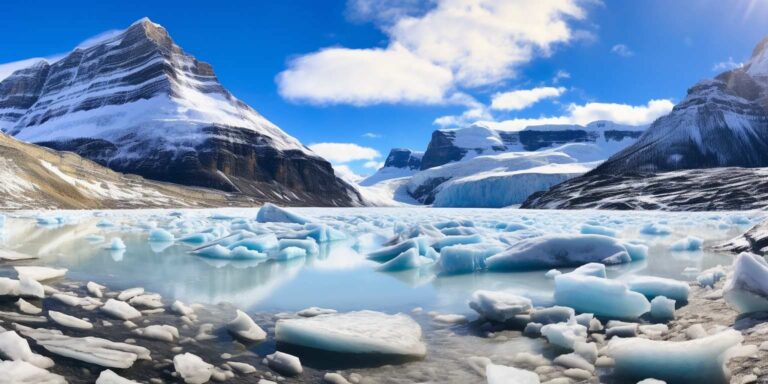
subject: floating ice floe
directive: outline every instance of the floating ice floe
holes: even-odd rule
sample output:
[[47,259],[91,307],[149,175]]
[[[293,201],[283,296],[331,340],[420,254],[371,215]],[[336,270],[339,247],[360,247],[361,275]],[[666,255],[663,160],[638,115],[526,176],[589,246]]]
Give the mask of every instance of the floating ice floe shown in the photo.
[[0,261],[4,260],[5,261],[17,261],[35,259],[39,257],[35,256],[15,251],[11,250],[4,249],[0,249]]
[[63,268],[59,269],[55,268],[32,266],[15,266],[14,268],[18,274],[20,279],[24,278],[28,278],[37,281],[42,281],[54,279],[59,278],[65,276],[67,269]]
[[726,276],[725,272],[721,266],[718,266],[702,272],[695,278],[698,284],[703,287],[708,287],[713,288],[716,283]]
[[584,312],[612,318],[632,319],[637,318],[650,310],[650,303],[642,293],[630,291],[626,285],[619,281],[573,272],[555,276],[555,302],[559,305],[570,307],[579,312]]
[[15,303],[16,307],[22,312],[26,314],[36,315],[42,312],[42,309],[28,302],[22,298],[19,298]]
[[[506,271],[541,269],[578,266],[592,262],[612,262],[616,260],[636,261],[646,257],[647,247],[623,242],[610,237],[598,235],[547,235],[523,240],[514,244],[504,251],[490,257],[485,261],[489,270]],[[618,255],[626,255],[622,258],[617,258]]]
[[95,383],[96,384],[139,384],[138,382],[124,378],[120,376],[114,372],[110,370],[103,370],[100,374]]
[[198,356],[191,353],[189,353],[174,355],[173,362],[175,370],[186,384],[202,384],[208,382],[211,378],[214,368],[214,366],[205,362]]
[[300,360],[298,357],[278,351],[265,357],[265,361],[269,368],[274,370],[277,372],[287,376],[295,376],[301,374],[303,370]]
[[665,236],[671,234],[672,232],[671,228],[665,225],[656,223],[648,223],[641,227],[640,233],[647,235],[656,236]]
[[527,298],[506,292],[478,290],[473,293],[469,306],[477,312],[483,317],[489,320],[499,322],[505,322],[512,319],[517,315],[529,312],[532,307],[531,301]]
[[701,249],[703,242],[703,240],[697,237],[692,236],[688,236],[675,242],[670,246],[670,250],[678,252],[691,251],[697,251]]
[[108,250],[117,251],[126,249],[126,247],[122,239],[116,237],[111,240],[110,244],[107,248]]
[[580,234],[588,234],[601,235],[611,237],[617,237],[618,231],[612,229],[604,226],[585,224],[581,225]]
[[43,298],[45,295],[45,290],[42,284],[35,280],[26,277],[18,280],[0,277],[0,296],[26,297]]
[[630,290],[641,293],[649,298],[660,296],[664,296],[677,301],[686,302],[688,298],[690,288],[687,282],[671,279],[652,276],[643,276],[635,275],[625,280],[626,283]]
[[675,318],[675,307],[676,301],[662,296],[657,296],[651,300],[651,309],[650,311],[651,317],[657,320],[670,320]]
[[25,336],[33,339],[41,346],[51,353],[81,361],[109,368],[116,368],[125,369],[131,367],[137,359],[150,360],[150,351],[144,347],[123,343],[114,342],[104,339],[93,337],[73,337],[67,336],[56,330],[40,329],[35,329],[17,325],[17,330]]
[[31,364],[39,368],[47,369],[51,367],[55,364],[50,358],[37,354],[33,353],[26,339],[23,338],[14,331],[6,331],[4,332],[0,332],[0,357],[8,360],[19,361],[23,361]]
[[658,341],[641,338],[614,338],[600,352],[614,359],[615,363],[614,370],[620,375],[637,379],[652,377],[674,383],[727,382],[728,373],[725,366],[730,356],[729,350],[740,345],[743,338],[740,332],[733,330],[727,330],[717,334],[693,340],[679,342],[671,341]]
[[48,315],[54,322],[65,327],[80,329],[93,329],[93,324],[86,320],[82,319],[59,312],[49,310]]
[[310,220],[298,214],[270,203],[265,203],[259,210],[256,217],[256,220],[261,223],[274,222],[281,222],[301,224],[307,224]]
[[132,332],[144,338],[158,340],[168,342],[172,342],[179,338],[179,332],[177,328],[169,325],[151,325],[144,328],[138,328],[133,330]]
[[539,384],[540,380],[538,374],[530,371],[501,365],[491,364],[487,364],[485,372],[487,381],[488,384]]
[[252,318],[245,313],[237,309],[235,318],[227,324],[228,331],[237,337],[249,341],[261,341],[265,339],[267,335],[265,331],[254,322]]
[[101,308],[102,311],[116,318],[123,320],[130,320],[138,318],[142,316],[141,312],[137,310],[129,304],[125,302],[113,299],[109,299]]
[[99,298],[103,297],[103,291],[106,287],[103,286],[93,282],[89,282],[86,284],[86,288],[91,295],[97,298]]
[[404,314],[390,315],[373,311],[358,311],[348,313],[323,315],[307,318],[278,320],[275,330],[275,337],[278,342],[339,353],[395,355],[409,357],[424,357],[427,349],[421,340],[421,327],[412,319]]
[[67,382],[65,378],[56,374],[51,373],[44,369],[39,368],[29,363],[22,361],[0,361],[0,373],[1,371],[4,379],[11,379],[6,383],[13,384],[66,384]]
[[148,241],[153,242],[171,242],[175,241],[175,236],[166,230],[159,228],[153,229],[149,232]]
[[541,329],[541,334],[546,337],[550,344],[556,345],[565,349],[573,350],[577,342],[586,342],[587,332],[587,327],[577,323],[573,317],[572,319],[567,322],[563,322],[544,325]]
[[481,244],[476,245],[468,244],[459,244],[445,247],[441,249],[438,261],[439,270],[441,274],[452,274],[471,273],[485,268],[487,258],[502,251],[500,247],[491,245]]
[[304,317],[313,317],[321,315],[330,314],[334,314],[338,312],[333,309],[322,308],[316,307],[310,307],[295,313],[299,316]]
[[388,261],[382,264],[377,268],[379,271],[394,272],[418,268],[421,266],[432,262],[432,260],[420,256],[418,250],[414,247],[403,252],[399,255]]
[[752,253],[744,252],[739,254],[734,262],[733,271],[733,275],[724,288],[724,297],[728,304],[737,310],[741,313],[750,313],[764,311],[768,310],[768,262],[761,256]]

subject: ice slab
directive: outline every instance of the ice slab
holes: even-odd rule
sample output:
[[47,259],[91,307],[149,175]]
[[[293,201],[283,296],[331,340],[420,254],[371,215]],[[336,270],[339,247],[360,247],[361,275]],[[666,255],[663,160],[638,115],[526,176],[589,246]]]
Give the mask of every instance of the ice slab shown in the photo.
[[245,313],[237,309],[235,318],[227,324],[228,331],[240,338],[249,341],[261,341],[265,339],[267,335],[265,331],[254,322],[252,318]]
[[488,384],[540,384],[539,376],[535,372],[501,365],[492,364],[488,364],[485,371]]
[[340,353],[359,354],[372,354],[395,355],[413,357],[423,357],[426,353],[426,348],[421,339],[421,327],[412,319],[408,316],[403,314],[389,315],[384,313],[372,311],[360,311],[338,314],[331,314],[299,319],[282,319],[277,322],[275,332],[276,341],[295,345]]
[[37,281],[43,281],[58,278],[65,276],[67,269],[61,268],[61,269],[45,267],[31,266],[15,266],[14,268],[18,274],[20,279],[27,278]]
[[671,279],[652,276],[641,276],[637,275],[625,280],[630,290],[641,293],[649,298],[660,296],[664,296],[677,301],[686,302],[688,298],[690,288],[687,282]]
[[642,294],[628,290],[627,286],[622,282],[599,277],[574,273],[555,276],[555,302],[559,305],[570,307],[579,312],[584,312],[612,318],[629,319],[637,318],[650,310],[650,303]]
[[203,384],[208,382],[211,378],[214,368],[214,366],[205,362],[198,356],[191,353],[177,354],[173,359],[174,369],[184,381],[186,384]]
[[259,210],[257,214],[256,220],[261,223],[274,222],[283,222],[301,224],[306,224],[310,220],[298,214],[270,203],[265,203]]
[[736,309],[741,313],[750,313],[764,311],[768,310],[768,262],[761,256],[751,253],[745,252],[738,255],[733,266],[733,275],[724,288],[724,296],[729,305]]
[[3,377],[10,380],[5,383],[14,384],[66,384],[67,382],[64,377],[51,373],[44,369],[39,368],[29,363],[22,361],[0,361],[0,371],[3,373]]
[[530,299],[517,295],[505,292],[497,291],[478,290],[473,293],[469,306],[485,318],[492,321],[501,322],[505,322],[520,314],[529,312],[532,308],[532,304]]

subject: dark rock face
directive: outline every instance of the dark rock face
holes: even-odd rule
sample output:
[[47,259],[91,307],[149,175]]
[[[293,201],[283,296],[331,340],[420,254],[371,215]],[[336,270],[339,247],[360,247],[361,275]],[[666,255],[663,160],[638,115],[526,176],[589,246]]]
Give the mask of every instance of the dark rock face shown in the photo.
[[535,193],[524,202],[521,208],[538,209],[590,209],[637,210],[699,211],[764,209],[768,207],[768,168],[712,168],[658,173],[628,173],[612,175],[598,174],[590,174],[575,178],[555,186],[545,192]]
[[384,167],[389,167],[411,169],[420,169],[423,153],[404,148],[396,148],[391,150],[384,163]]
[[754,226],[742,235],[713,247],[718,250],[736,253],[746,252],[750,252],[761,255],[766,255],[768,252],[768,222],[765,221]]
[[211,66],[192,57],[175,44],[164,28],[147,20],[135,23],[118,36],[75,51],[53,64],[42,63],[15,73],[0,83],[0,129],[20,139],[57,149],[71,151],[121,172],[132,173],[152,179],[242,193],[258,199],[293,205],[346,206],[362,204],[362,198],[354,188],[335,176],[331,164],[319,157],[228,92],[218,81]]
[[442,130],[437,130],[433,132],[430,141],[422,159],[420,169],[423,170],[449,163],[449,162],[461,160],[468,150],[454,146],[453,141],[455,137],[455,133],[450,131]]

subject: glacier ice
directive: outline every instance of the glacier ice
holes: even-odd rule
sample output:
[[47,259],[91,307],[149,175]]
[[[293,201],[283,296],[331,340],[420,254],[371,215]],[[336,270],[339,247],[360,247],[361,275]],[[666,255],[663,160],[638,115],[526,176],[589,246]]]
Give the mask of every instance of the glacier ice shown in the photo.
[[651,308],[650,313],[652,318],[659,320],[670,320],[675,318],[675,307],[676,301],[665,297],[666,296],[655,296],[651,301]]
[[648,223],[640,228],[640,233],[647,235],[656,236],[665,236],[671,234],[672,232],[671,228],[665,225],[656,223]]
[[522,240],[512,245],[504,251],[488,258],[486,262],[488,269],[500,271],[512,271],[577,266],[592,262],[600,262],[612,256],[623,252],[629,255],[632,260],[643,258],[642,249],[636,245],[630,246],[614,238],[600,235],[546,235]]
[[210,379],[214,369],[214,366],[205,362],[198,356],[191,353],[185,353],[174,356],[173,361],[174,369],[186,384],[202,384],[207,383]]
[[532,304],[530,299],[507,292],[497,291],[478,290],[473,293],[469,306],[483,317],[489,320],[499,322],[505,322],[520,314],[529,312],[532,308]]
[[108,369],[101,372],[95,383],[96,384],[140,384],[137,382],[132,380],[126,379],[120,376],[111,370]]
[[729,305],[733,307],[741,313],[750,313],[764,311],[768,310],[768,262],[761,256],[752,253],[744,252],[738,255],[733,265],[733,275],[727,283],[724,289],[724,297]]
[[632,319],[637,318],[650,310],[650,304],[646,297],[639,293],[630,291],[624,283],[614,280],[576,273],[567,273],[555,277],[555,302],[559,305],[570,307],[580,312],[585,312],[607,317]]
[[153,242],[172,242],[176,240],[173,234],[164,229],[158,228],[157,229],[153,229],[149,232],[148,241]]
[[295,376],[300,374],[304,371],[299,358],[295,356],[283,352],[277,351],[276,352],[267,356],[265,360],[268,366],[272,369],[286,376]]
[[410,248],[392,259],[380,265],[377,269],[380,271],[393,272],[407,270],[417,268],[423,264],[422,258],[419,254],[417,248]]
[[403,314],[390,315],[373,311],[359,311],[345,313],[321,315],[307,318],[289,319],[278,320],[275,330],[275,339],[279,342],[338,353],[396,355],[414,357],[423,357],[426,353],[426,348],[421,339],[421,327],[409,317]]
[[487,364],[485,373],[486,375],[487,384],[539,384],[540,380],[537,373],[526,370],[507,366],[492,364]]
[[34,266],[15,266],[14,268],[18,274],[20,279],[25,279],[25,278],[37,281],[42,281],[54,279],[62,277],[67,273],[67,269],[63,268],[54,268]]
[[637,275],[626,279],[625,281],[630,290],[641,293],[649,298],[660,296],[664,296],[671,299],[682,302],[687,302],[690,288],[687,282],[672,279],[653,276],[643,276]]
[[309,222],[308,219],[296,213],[286,209],[282,208],[270,203],[265,203],[259,210],[256,217],[256,220],[261,223],[274,222],[281,222],[301,224],[305,224]]
[[236,317],[227,324],[228,331],[240,338],[249,341],[261,341],[266,339],[266,332],[254,322],[252,318],[240,310],[236,310]]
[[125,302],[113,299],[109,299],[101,308],[102,311],[116,318],[124,320],[130,320],[135,319],[142,316],[141,312],[137,310],[129,304]]
[[49,310],[48,315],[54,322],[65,327],[80,329],[93,329],[93,324],[86,320],[82,319],[59,312],[51,310]]
[[65,378],[59,375],[51,373],[44,369],[39,368],[29,363],[22,361],[0,361],[0,372],[3,372],[4,377],[13,379],[8,384],[66,384],[67,382]]
[[485,268],[486,264],[485,262],[487,258],[500,252],[502,248],[491,245],[482,244],[478,246],[474,245],[454,245],[443,248],[440,253],[437,263],[440,273],[445,275],[454,274],[471,273]]
[[607,227],[598,225],[582,224],[580,231],[581,234],[590,234],[601,235],[611,237],[617,237],[618,233],[617,231]]
[[688,236],[675,242],[670,246],[670,250],[679,252],[688,251],[696,251],[701,249],[704,240],[694,236]]
[[566,322],[562,322],[544,325],[541,329],[541,334],[546,337],[549,343],[560,347],[564,349],[573,350],[577,343],[585,343],[587,336],[587,328],[580,324],[578,324],[573,318]]
[[651,377],[671,382],[679,383],[726,382],[728,374],[725,365],[728,359],[728,350],[739,345],[743,339],[741,333],[731,329],[709,336],[693,340],[677,342],[673,341],[658,341],[640,338],[613,338],[601,352],[615,360],[614,368],[619,375],[640,379]]
[[127,249],[122,239],[115,237],[114,239],[113,237],[108,248],[107,249],[115,251]]

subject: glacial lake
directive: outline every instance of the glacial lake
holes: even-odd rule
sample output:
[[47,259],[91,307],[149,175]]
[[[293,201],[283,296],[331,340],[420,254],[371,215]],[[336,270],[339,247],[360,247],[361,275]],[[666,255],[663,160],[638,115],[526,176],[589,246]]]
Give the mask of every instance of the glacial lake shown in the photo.
[[[378,263],[366,259],[367,254],[378,249],[398,230],[421,224],[434,224],[462,220],[485,239],[499,245],[520,238],[550,234],[578,234],[584,225],[600,226],[616,232],[616,238],[648,245],[648,259],[607,267],[609,277],[621,279],[633,275],[657,276],[689,281],[694,280],[699,272],[718,265],[731,265],[733,255],[708,251],[706,247],[737,236],[765,217],[761,212],[678,213],[582,211],[534,211],[511,209],[356,208],[300,208],[292,210],[316,222],[322,222],[346,235],[346,239],[320,244],[320,253],[287,261],[265,260],[227,260],[206,258],[192,253],[200,244],[149,242],[149,228],[163,228],[175,235],[176,239],[214,227],[228,229],[254,220],[259,208],[249,209],[105,211],[30,211],[6,212],[7,220],[0,242],[1,247],[40,257],[20,264],[67,268],[67,279],[79,282],[93,281],[117,291],[138,286],[160,294],[167,303],[173,300],[210,305],[229,303],[249,313],[269,313],[294,312],[310,307],[330,308],[341,311],[371,310],[412,315],[423,327],[429,353],[425,361],[409,364],[405,370],[393,366],[365,371],[369,377],[404,375],[415,380],[429,370],[446,370],[432,374],[450,382],[471,382],[464,359],[473,355],[512,355],[516,352],[552,353],[543,339],[529,339],[513,331],[500,343],[476,337],[462,337],[474,332],[466,326],[436,326],[427,314],[459,314],[473,320],[478,316],[467,304],[475,290],[504,290],[527,296],[538,306],[551,306],[554,281],[545,276],[546,270],[515,272],[479,272],[445,276],[430,266],[399,272],[381,272]],[[688,236],[694,236],[704,241],[704,251],[671,251],[671,244]],[[650,223],[668,229],[671,233],[660,235],[643,234],[641,229]],[[124,251],[108,250],[110,239],[121,238],[126,246]],[[0,276],[14,277],[15,273],[9,264],[0,267]],[[524,230],[506,231],[508,224],[520,225]],[[267,353],[273,344],[258,350]]]

